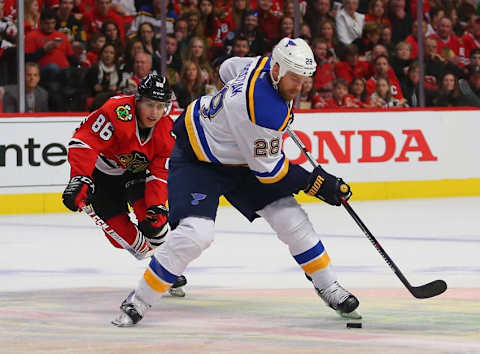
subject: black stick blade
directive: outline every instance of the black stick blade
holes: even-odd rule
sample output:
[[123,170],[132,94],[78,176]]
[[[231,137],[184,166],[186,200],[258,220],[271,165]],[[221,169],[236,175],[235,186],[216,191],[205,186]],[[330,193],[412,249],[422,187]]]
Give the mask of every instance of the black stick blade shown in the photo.
[[446,291],[447,285],[445,281],[441,280],[436,280],[421,286],[415,287],[410,287],[409,289],[413,296],[420,299],[429,298],[439,295]]

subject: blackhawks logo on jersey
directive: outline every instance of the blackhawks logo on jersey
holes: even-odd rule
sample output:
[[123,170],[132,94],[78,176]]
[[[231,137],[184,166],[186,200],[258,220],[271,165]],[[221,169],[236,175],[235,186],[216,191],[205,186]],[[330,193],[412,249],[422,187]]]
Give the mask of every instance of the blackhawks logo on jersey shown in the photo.
[[122,105],[118,106],[115,108],[115,112],[117,116],[118,119],[122,121],[128,121],[132,120],[131,107],[131,106],[127,104],[128,105]]
[[149,163],[148,159],[146,155],[140,152],[136,151],[132,151],[131,153],[123,154],[117,156],[123,168],[135,173],[141,172],[147,169]]

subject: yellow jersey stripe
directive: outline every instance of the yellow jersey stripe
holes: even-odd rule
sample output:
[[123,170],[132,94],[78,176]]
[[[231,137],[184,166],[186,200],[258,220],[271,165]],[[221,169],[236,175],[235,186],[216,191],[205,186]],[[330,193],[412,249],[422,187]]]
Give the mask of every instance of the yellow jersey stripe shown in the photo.
[[258,180],[262,183],[267,184],[272,184],[277,182],[284,178],[287,173],[288,173],[289,167],[289,160],[285,157],[282,167],[279,171],[275,176],[267,177],[261,177],[257,176]]
[[255,110],[254,105],[254,96],[255,84],[257,79],[269,58],[268,57],[264,57],[261,61],[257,68],[255,70],[249,83],[248,92],[248,105],[250,114],[250,118],[252,122],[252,123],[256,124]]
[[289,104],[288,106],[288,109],[286,117],[283,123],[278,130],[279,131],[283,131],[286,127],[287,123],[288,124],[290,117],[291,112],[291,108]]
[[173,284],[166,283],[159,279],[148,267],[144,274],[144,279],[149,286],[154,290],[157,292],[162,293],[166,292],[171,286]]
[[302,266],[303,270],[308,274],[311,274],[319,270],[326,268],[330,263],[330,259],[326,251],[320,256],[320,257],[307,264]]
[[195,126],[193,114],[193,108],[196,102],[192,102],[192,103],[188,105],[186,114],[185,115],[185,124],[190,144],[195,153],[196,157],[201,161],[210,162],[210,161],[206,156],[201,146],[200,140],[197,136]]

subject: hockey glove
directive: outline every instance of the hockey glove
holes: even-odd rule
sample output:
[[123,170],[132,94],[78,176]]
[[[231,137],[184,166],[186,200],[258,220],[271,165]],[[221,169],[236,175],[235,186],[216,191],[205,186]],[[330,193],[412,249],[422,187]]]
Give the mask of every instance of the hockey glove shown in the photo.
[[146,214],[146,220],[140,222],[138,226],[140,230],[145,236],[153,247],[156,247],[163,243],[163,239],[168,232],[168,208],[163,205],[156,205],[148,208]]
[[78,211],[81,203],[89,204],[89,201],[94,193],[95,187],[93,181],[89,177],[83,176],[76,176],[71,178],[67,186],[62,195],[62,199],[65,206],[72,211]]
[[304,191],[308,194],[316,197],[331,205],[340,206],[341,202],[340,198],[348,200],[352,194],[349,186],[341,179],[326,172],[321,166],[317,166],[312,172],[307,186]]

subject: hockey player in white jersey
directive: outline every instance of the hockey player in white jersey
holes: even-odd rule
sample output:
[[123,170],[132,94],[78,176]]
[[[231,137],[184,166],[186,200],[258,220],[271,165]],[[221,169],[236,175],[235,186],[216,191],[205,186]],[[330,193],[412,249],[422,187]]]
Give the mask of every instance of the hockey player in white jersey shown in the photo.
[[332,205],[341,206],[341,198],[348,199],[351,194],[349,187],[340,189],[345,181],[328,173],[318,166],[311,172],[289,162],[282,150],[282,136],[291,119],[292,101],[300,90],[305,79],[315,73],[316,65],[311,48],[301,39],[284,38],[275,47],[271,56],[251,58],[232,58],[224,62],[220,69],[220,77],[226,86],[215,96],[203,96],[192,102],[175,123],[174,130],[176,141],[169,164],[168,190],[170,211],[169,220],[172,230],[163,244],[156,249],[151,261],[137,287],[120,305],[121,313],[111,322],[117,326],[132,326],[142,319],[145,313],[184,271],[188,264],[198,257],[214,240],[214,225],[220,196],[224,195],[232,205],[251,221],[260,216],[266,219],[283,243],[288,245],[291,254],[312,282],[318,294],[326,304],[344,316],[357,317],[356,310],[359,304],[356,297],[339,285],[330,263],[330,259],[307,215],[292,196],[302,190]]

